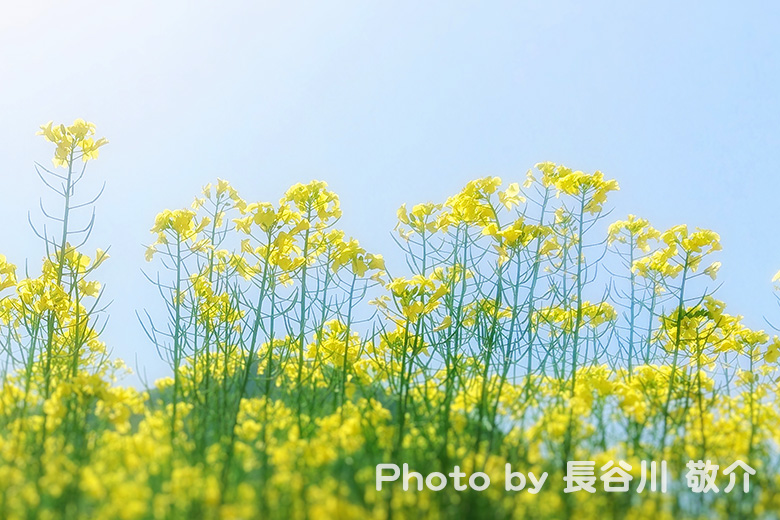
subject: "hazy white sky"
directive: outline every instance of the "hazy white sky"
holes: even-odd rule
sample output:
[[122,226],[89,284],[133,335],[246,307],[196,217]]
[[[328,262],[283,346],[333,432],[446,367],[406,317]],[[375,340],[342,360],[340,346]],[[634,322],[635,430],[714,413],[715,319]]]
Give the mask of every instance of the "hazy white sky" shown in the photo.
[[276,200],[289,184],[314,178],[325,179],[342,198],[344,228],[371,250],[394,257],[390,232],[400,203],[443,199],[473,177],[491,175],[520,180],[532,164],[546,159],[584,170],[600,169],[620,181],[622,190],[612,198],[616,219],[630,212],[649,218],[658,228],[680,223],[716,229],[724,242],[721,297],[753,326],[763,326],[763,316],[780,318],[769,280],[780,267],[777,211],[780,122],[778,75],[780,68],[780,8],[768,2],[645,3],[627,2],[188,2],[0,1],[0,251],[18,264],[38,265],[43,251],[26,224],[28,210],[40,221],[37,203],[43,189],[33,170],[33,161],[49,162],[51,147],[33,133],[46,121],[92,120],[111,142],[90,169],[91,187],[108,181],[91,247],[111,246],[112,260],[101,269],[113,305],[106,339],[118,356],[146,367],[151,379],[167,372],[135,320],[134,311],[146,307],[155,294],[142,278],[143,251],[155,213],[164,208],[188,205],[201,186],[219,176],[230,180],[248,200]]

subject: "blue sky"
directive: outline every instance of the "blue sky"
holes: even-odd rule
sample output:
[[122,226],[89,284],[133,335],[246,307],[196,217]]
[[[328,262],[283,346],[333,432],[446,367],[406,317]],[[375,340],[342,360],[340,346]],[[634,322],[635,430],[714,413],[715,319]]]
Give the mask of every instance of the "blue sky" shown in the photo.
[[112,258],[101,272],[113,305],[105,338],[117,355],[146,367],[150,379],[167,373],[133,315],[155,297],[140,273],[149,229],[158,210],[188,205],[201,186],[217,177],[229,179],[247,200],[277,200],[289,184],[314,178],[326,180],[342,199],[343,227],[367,247],[392,259],[395,252],[390,235],[401,202],[440,201],[474,177],[492,175],[518,181],[535,162],[549,160],[587,171],[598,169],[619,180],[622,190],[611,198],[615,219],[632,212],[650,219],[660,229],[679,223],[716,229],[723,241],[720,297],[752,326],[764,327],[763,316],[780,319],[770,279],[780,267],[780,242],[777,230],[780,145],[780,77],[780,5],[763,2],[541,2],[154,2],[145,0],[117,3],[78,0],[6,3],[0,10],[0,251],[18,264],[38,265],[43,251],[26,224],[28,209],[40,221],[37,203],[43,189],[33,170],[33,160],[48,163],[52,148],[33,133],[44,121],[92,120],[111,142],[90,169],[91,187],[107,182],[91,247],[111,247]]

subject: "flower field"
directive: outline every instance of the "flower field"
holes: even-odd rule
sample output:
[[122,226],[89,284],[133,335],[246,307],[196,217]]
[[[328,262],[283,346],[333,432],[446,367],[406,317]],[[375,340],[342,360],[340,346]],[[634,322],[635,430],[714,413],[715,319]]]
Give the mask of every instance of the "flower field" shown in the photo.
[[[151,224],[148,282],[158,287],[164,313],[138,313],[150,343],[138,346],[139,356],[160,356],[170,367],[170,375],[144,390],[116,382],[128,370],[100,338],[111,308],[97,272],[109,254],[86,246],[93,225],[75,221],[92,203],[88,195],[103,183],[91,168],[104,144],[94,125],[78,119],[71,125],[43,125],[40,134],[55,146],[53,165],[37,167],[45,187],[58,193],[63,205],[40,236],[43,260],[39,269],[20,269],[25,260],[0,255],[0,343],[3,367],[0,400],[0,519],[571,519],[727,519],[778,518],[780,507],[778,372],[780,338],[748,327],[716,297],[719,237],[715,232],[681,225],[660,231],[640,217],[609,218],[609,198],[619,184],[599,172],[587,173],[544,162],[507,183],[494,176],[475,180],[443,202],[416,204],[417,192],[398,210],[394,253],[368,252],[339,225],[340,199],[321,181],[293,185],[277,202],[252,202],[222,179],[203,188],[189,208],[162,211]],[[483,472],[491,482],[485,489],[421,486],[425,474],[450,474],[456,466],[467,475]],[[594,461],[594,491],[566,489],[572,461]],[[696,492],[692,461],[717,463],[717,492]],[[422,475],[404,491],[402,479],[378,483],[377,465],[404,465]],[[665,490],[636,487],[652,461],[669,467]],[[547,478],[535,493],[517,489],[517,477],[507,483],[507,467]],[[747,493],[740,479],[726,492],[729,476],[722,471],[737,460],[754,470]],[[600,476],[612,466],[622,467],[629,491],[609,492]]]

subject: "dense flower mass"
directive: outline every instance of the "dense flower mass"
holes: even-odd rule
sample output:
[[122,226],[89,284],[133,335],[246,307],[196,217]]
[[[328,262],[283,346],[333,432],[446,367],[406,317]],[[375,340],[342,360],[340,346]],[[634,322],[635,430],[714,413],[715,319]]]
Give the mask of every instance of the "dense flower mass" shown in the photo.
[[[748,327],[714,295],[720,237],[712,231],[678,226],[662,231],[634,214],[610,225],[604,222],[608,195],[619,188],[613,179],[542,162],[515,183],[492,177],[474,180],[444,202],[404,205],[398,210],[397,241],[404,258],[386,259],[338,228],[341,209],[338,196],[322,181],[294,185],[277,201],[246,201],[225,179],[206,186],[189,208],[162,211],[151,224],[152,241],[145,258],[159,271],[152,276],[167,312],[143,320],[151,345],[170,366],[170,374],[142,391],[116,382],[127,369],[100,339],[107,318],[102,287],[94,273],[108,257],[106,251],[86,252],[75,199],[84,162],[95,158],[105,139],[95,139],[95,125],[77,119],[72,126],[45,124],[40,133],[56,146],[53,164],[69,173],[42,172],[63,179],[64,213],[57,238],[48,241],[39,275],[0,255],[0,339],[4,368],[0,402],[0,519],[201,519],[604,518],[776,518],[780,505],[779,447],[780,411],[776,405],[780,338]],[[593,493],[564,491],[569,461],[593,461],[596,467],[640,480],[643,461],[667,461],[671,472],[668,492],[609,493],[599,480]],[[420,473],[483,472],[493,484],[483,491],[376,486],[376,465],[406,463]],[[740,461],[753,469],[750,491],[698,495],[691,490],[688,461]],[[532,493],[507,490],[507,464],[548,478]]]

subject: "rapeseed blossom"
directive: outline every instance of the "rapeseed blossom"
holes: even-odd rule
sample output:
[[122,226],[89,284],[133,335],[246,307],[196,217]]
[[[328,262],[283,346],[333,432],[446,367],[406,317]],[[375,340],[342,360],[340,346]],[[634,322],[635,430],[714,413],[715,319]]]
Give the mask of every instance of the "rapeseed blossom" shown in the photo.
[[[189,208],[160,211],[151,226],[153,241],[145,253],[166,312],[143,321],[151,346],[169,364],[170,372],[142,391],[118,382],[130,369],[111,356],[102,334],[106,317],[103,286],[95,276],[109,254],[75,246],[77,230],[61,218],[61,239],[49,244],[39,271],[20,269],[0,254],[0,342],[5,366],[0,394],[0,512],[1,518],[104,519],[403,518],[773,518],[778,508],[776,463],[780,414],[776,405],[780,338],[750,327],[713,295],[721,240],[714,231],[677,226],[661,231],[637,215],[599,228],[616,182],[599,171],[591,174],[541,162],[520,181],[507,183],[495,176],[475,180],[444,201],[402,205],[396,217],[404,263],[368,250],[338,226],[341,211],[338,197],[321,180],[293,185],[277,202],[245,200],[224,178],[204,187]],[[684,465],[686,460],[743,460],[754,469],[755,493],[722,495],[716,500],[697,500],[678,475],[668,494],[567,493],[551,485],[534,494],[505,492],[505,465],[521,463],[531,472],[561,483],[568,460],[593,460],[600,468],[619,458],[637,479],[641,461],[650,457]],[[376,490],[375,465],[391,461],[427,471],[482,471],[494,484],[482,492]],[[55,146],[54,165],[72,170],[75,161],[91,162],[105,143],[92,124],[78,119],[72,126],[44,124],[40,133]]]

